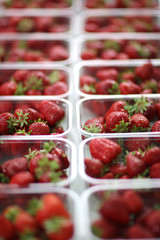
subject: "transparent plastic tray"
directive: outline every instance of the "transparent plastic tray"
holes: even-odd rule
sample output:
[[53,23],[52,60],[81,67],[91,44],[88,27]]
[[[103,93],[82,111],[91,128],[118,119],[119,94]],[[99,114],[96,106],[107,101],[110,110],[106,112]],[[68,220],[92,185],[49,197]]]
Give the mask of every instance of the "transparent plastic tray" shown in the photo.
[[[94,63],[91,59],[91,61],[82,61],[75,65],[74,70],[75,88],[76,93],[81,97],[87,97],[85,98],[96,96],[102,96],[100,97],[108,96],[109,98],[109,95],[105,95],[95,94],[97,95],[92,94],[88,94],[81,91],[80,86],[80,77],[83,75],[95,76],[95,71],[104,67],[112,68],[125,69],[129,68],[130,69],[134,69],[134,68],[142,65],[148,63],[148,60],[125,60],[127,61],[115,60],[114,62],[110,61],[105,62],[102,60],[95,60]],[[152,66],[159,67],[160,65],[160,61],[158,60],[153,60],[150,62],[154,65]],[[115,95],[118,97],[123,96],[121,95]]]
[[[0,66],[0,77],[3,83],[7,82],[14,73],[15,71],[20,70],[39,71],[37,70],[43,71],[49,73],[53,71],[53,70],[58,71],[56,70],[61,71],[65,74],[66,78],[66,82],[68,89],[68,90],[66,93],[58,95],[53,95],[54,97],[59,98],[69,98],[73,90],[73,86],[72,82],[73,82],[72,76],[71,69],[70,67],[63,66],[55,66],[51,64],[48,64],[43,67],[38,65],[36,67],[32,64],[27,64],[27,67],[25,63],[20,66],[21,67],[17,66],[13,67],[12,64],[6,64],[5,66],[1,65]],[[16,96],[9,96],[10,98],[17,99],[22,96],[14,95]],[[43,98],[45,96],[43,95],[39,95]]]
[[[148,184],[137,184],[129,185],[127,184],[122,186],[122,185],[115,184],[114,186],[105,185],[97,186],[90,188],[85,191],[84,192],[81,198],[82,207],[83,211],[82,216],[83,221],[82,222],[82,226],[84,230],[83,234],[84,240],[87,239],[99,240],[102,239],[93,234],[91,230],[91,225],[95,220],[100,219],[100,215],[98,212],[101,205],[103,198],[104,200],[104,194],[107,198],[107,194],[111,194],[118,191],[119,193],[123,192],[127,190],[132,190],[139,193],[141,196],[146,205],[147,206],[152,207],[157,204],[159,204],[158,196],[159,196],[160,189],[160,185],[159,183],[153,184],[151,182]],[[155,238],[153,239],[157,239],[159,238]]]
[[[23,34],[23,36],[12,36],[12,37],[8,35],[8,36],[1,34],[0,39],[0,43],[1,41],[8,45],[7,53],[9,50],[14,41],[16,42],[20,40],[25,41],[30,41],[30,40],[40,44],[40,42],[44,46],[46,47],[48,42],[48,44],[60,43],[59,42],[67,48],[69,57],[65,60],[55,61],[48,60],[40,61],[39,62],[35,61],[34,62],[30,61],[25,62],[26,66],[28,64],[42,65],[42,63],[44,68],[44,66],[52,63],[60,65],[68,64],[72,63],[74,55],[73,54],[71,47],[71,41],[72,43],[71,37],[65,34],[57,34],[55,37],[55,34],[46,37],[46,35],[42,33],[38,34]],[[21,66],[22,62],[18,61],[19,62],[11,62],[9,61],[7,62],[5,61],[1,62],[1,65],[11,64],[13,66],[17,66],[15,65]],[[41,48],[37,47],[36,51],[37,50],[40,50]],[[43,42],[40,41],[44,41],[44,44]],[[40,45],[41,47],[42,47],[42,45]],[[35,46],[34,49],[35,51]]]
[[[66,13],[63,14],[63,10],[60,14],[58,11],[58,13],[53,11],[46,14],[45,12],[41,11],[34,11],[23,13],[21,11],[13,12],[11,15],[10,11],[1,11],[0,9],[1,20],[4,31],[2,29],[1,34],[8,35],[12,36],[17,35],[29,34],[34,32],[35,35],[35,33],[40,34],[41,32],[46,34],[46,36],[51,34],[53,37],[53,35],[62,34],[74,34],[74,26],[75,28],[74,19],[74,15],[71,13],[70,12]],[[3,19],[9,20],[8,21],[8,23],[7,28],[8,28],[10,24],[15,24],[14,20],[17,21],[16,28],[21,24],[18,24],[18,18],[27,19],[32,19],[34,24],[34,28],[30,31],[23,32],[23,30],[15,32],[13,31],[14,30],[10,31],[4,28],[3,21],[6,24],[4,20]],[[52,32],[46,28],[46,31],[44,31],[40,29],[36,30],[36,26],[35,21],[36,18],[43,18],[45,19],[47,17],[51,17],[53,20],[53,27],[54,25],[58,26],[57,25],[61,26],[65,24],[66,26],[66,30],[63,30],[62,27],[60,32],[60,30],[56,32],[56,30]],[[24,21],[24,27],[26,23]],[[15,16],[15,20],[14,18]]]
[[45,187],[44,189],[43,187],[39,188],[26,188],[22,189],[1,187],[0,189],[1,191],[0,195],[1,211],[2,212],[7,206],[17,204],[23,208],[27,207],[27,204],[30,199],[34,198],[38,198],[44,195],[44,194],[51,193],[58,195],[62,200],[65,206],[71,215],[74,225],[74,236],[70,239],[78,239],[80,240],[79,225],[79,198],[77,194],[71,190],[70,190],[63,188]]
[[[72,105],[68,100],[64,99],[59,99],[52,97],[41,96],[41,97],[32,96],[32,97],[25,96],[23,97],[19,97],[17,100],[16,97],[13,101],[13,98],[7,97],[1,97],[0,100],[0,108],[3,109],[3,105],[8,102],[7,107],[1,112],[13,112],[15,109],[16,104],[18,103],[22,104],[23,103],[28,104],[32,104],[31,107],[36,108],[36,105],[40,103],[40,101],[45,100],[55,101],[64,111],[65,112],[65,116],[61,123],[62,128],[63,126],[64,132],[59,134],[54,135],[54,137],[67,137],[70,132],[72,128]],[[32,134],[32,138],[36,138],[36,134],[34,137]],[[8,106],[8,110],[7,108]],[[25,137],[27,137],[26,135]]]
[[[89,148],[90,141],[96,138],[88,138],[81,142],[79,148],[79,173],[81,177],[85,182],[87,187],[93,186],[96,185],[107,184],[111,187],[112,186],[113,188],[115,184],[120,184],[120,186],[127,184],[129,186],[133,184],[150,184],[150,182],[155,183],[155,185],[158,181],[160,184],[160,179],[156,178],[150,178],[149,175],[144,176],[140,174],[141,175],[134,177],[129,178],[131,179],[120,179],[120,175],[119,178],[107,179],[103,179],[89,176],[86,172],[86,169],[84,159],[87,158],[94,158],[91,155]],[[129,135],[123,134],[123,136],[116,134],[116,136],[104,137],[97,137],[99,138],[103,138],[111,140],[119,143],[123,145],[122,147],[121,145],[122,152],[125,151],[132,152],[125,145],[125,141],[132,143],[134,146],[134,143],[143,141],[144,145],[146,144],[147,147],[147,143],[149,140],[149,146],[158,146],[159,148],[159,141],[156,139],[160,139],[160,134],[158,133],[151,136],[146,134],[144,135],[139,134],[138,136],[136,135]],[[120,159],[116,162],[119,163],[124,163],[125,159],[123,160],[119,158]],[[105,164],[109,166],[111,165],[109,164]],[[146,168],[147,170],[147,165]]]
[[[27,187],[35,187],[35,188],[40,186],[43,187],[54,187],[52,186],[61,187],[69,187],[71,183],[75,180],[77,174],[76,153],[75,145],[70,141],[66,139],[62,138],[55,138],[52,136],[48,137],[44,136],[40,136],[37,138],[31,139],[33,138],[29,137],[26,138],[22,136],[17,137],[15,136],[12,137],[8,136],[9,137],[2,137],[0,138],[1,142],[1,148],[3,148],[3,144],[8,145],[11,149],[13,145],[14,147],[14,143],[22,143],[23,148],[26,144],[26,149],[27,150],[22,153],[17,155],[13,154],[12,150],[8,151],[7,155],[5,154],[4,150],[1,151],[2,155],[1,159],[0,164],[2,164],[8,160],[13,159],[17,157],[22,157],[29,148],[31,148],[36,145],[40,149],[42,149],[42,145],[45,143],[52,141],[57,145],[55,146],[63,150],[67,156],[70,163],[70,165],[66,170],[67,178],[54,183],[37,183],[39,182],[34,183],[30,183]],[[4,184],[5,187],[10,186],[12,185]],[[15,186],[17,186],[16,183]]]
[[[113,95],[111,96],[99,97],[97,96],[93,98],[85,98],[78,101],[76,106],[77,116],[77,129],[80,134],[81,134],[82,138],[83,139],[89,137],[93,137],[104,136],[109,137],[113,135],[118,136],[122,134],[126,136],[129,134],[134,134],[138,136],[140,132],[128,133],[91,133],[84,130],[83,131],[83,127],[87,120],[100,116],[104,116],[107,111],[112,103],[119,100],[124,100],[124,101],[128,100],[132,100],[134,98],[140,98],[143,96],[139,95],[127,95],[121,96],[117,98],[118,97]],[[152,94],[147,94],[149,95],[146,95],[148,99],[154,100],[155,102],[159,102],[159,99],[160,95],[156,93],[156,96]],[[151,134],[151,135],[156,132],[141,132],[142,135]]]
[[[100,41],[111,40],[115,40],[119,41],[126,40],[131,40],[135,41],[142,40],[149,41],[149,43],[156,43],[158,50],[157,55],[159,55],[155,58],[153,59],[158,59],[160,56],[159,50],[159,46],[160,34],[156,33],[150,34],[145,33],[138,35],[140,34],[134,33],[104,33],[100,34],[94,34],[94,36],[91,35],[93,34],[85,34],[81,36],[77,37],[76,46],[75,50],[76,50],[77,61],[81,61],[83,60],[81,57],[82,52],[84,51],[86,47],[86,43],[89,41],[100,40]],[[105,62],[108,61],[115,61],[115,59],[107,60],[103,60],[103,59],[99,57],[100,58],[92,59],[92,62],[97,60],[99,59]],[[84,60],[85,62],[90,61],[88,60]],[[145,59],[147,57],[143,58],[143,57],[140,59]],[[129,59],[129,61],[132,61],[132,59]],[[123,61],[125,60],[120,60]],[[139,59],[141,58],[137,58]],[[134,58],[133,60],[135,60]]]

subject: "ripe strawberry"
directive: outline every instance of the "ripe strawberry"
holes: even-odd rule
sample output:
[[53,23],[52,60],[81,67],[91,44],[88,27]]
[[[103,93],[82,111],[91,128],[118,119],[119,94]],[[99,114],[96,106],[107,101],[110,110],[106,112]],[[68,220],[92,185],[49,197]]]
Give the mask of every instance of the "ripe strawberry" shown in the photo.
[[160,103],[156,103],[155,105],[156,107],[158,118],[160,121]]
[[152,165],[156,163],[160,162],[159,157],[160,152],[160,148],[156,146],[155,147],[148,149],[145,153],[143,157],[144,162],[148,165]]
[[19,172],[15,174],[15,175],[11,177],[9,184],[18,184],[20,186],[26,186],[31,183],[34,183],[35,181],[34,176],[30,173],[26,171],[22,172]]
[[51,152],[51,153],[55,159],[58,158],[59,158],[61,164],[60,164],[62,169],[65,169],[69,167],[70,163],[68,158],[64,151],[60,148],[56,147],[54,147]]
[[129,190],[125,191],[122,197],[122,198],[126,204],[130,212],[136,214],[140,212],[141,212],[142,209],[144,205],[142,198],[134,191],[132,190]]
[[[11,151],[13,156],[16,156],[21,155],[25,153],[29,147],[30,143],[29,145],[29,142],[26,142],[25,140],[25,142],[21,140],[14,140],[11,144]],[[24,136],[26,135],[22,132],[18,132],[18,133],[13,134],[13,136]]]
[[57,82],[53,84],[54,85],[48,86],[46,87],[44,91],[44,95],[58,95],[66,93],[68,91],[68,87],[66,83],[62,82]]
[[69,58],[69,54],[67,48],[65,46],[59,45],[54,45],[56,46],[52,46],[49,50],[48,55],[50,60],[53,61],[60,61],[65,60]]
[[95,158],[100,159],[102,162],[107,163],[111,163],[121,152],[121,147],[115,142],[111,140],[102,138],[96,138],[92,140],[91,139],[89,146],[91,154],[92,157]]
[[124,143],[128,151],[138,151],[138,149],[145,150],[145,148],[146,148],[151,144],[151,140],[149,138],[145,137],[143,138],[135,138],[137,139],[133,138],[129,139],[125,139],[125,142]]
[[83,130],[84,130],[91,133],[105,133],[106,131],[104,126],[103,125],[103,124],[96,122],[92,123],[85,123],[84,127],[83,125]]
[[125,101],[123,101],[119,100],[119,101],[114,102],[110,107],[108,111],[106,112],[105,117],[105,118],[112,112],[118,111],[121,112],[126,112],[127,114],[127,112],[124,108],[125,104],[126,105]]
[[145,225],[150,232],[151,230],[152,234],[153,234],[157,237],[159,237],[160,235],[160,210],[156,210],[158,211],[154,211],[149,214],[145,221]]
[[117,52],[113,49],[106,49],[108,50],[103,50],[101,54],[101,58],[105,60],[112,60],[117,58]]
[[0,135],[5,135],[9,133],[10,133],[10,132],[12,128],[12,123],[11,125],[8,121],[13,119],[15,118],[13,114],[6,112],[5,113],[1,113],[0,116]]
[[5,216],[0,215],[0,237],[3,239],[8,240],[12,240],[15,236],[14,228],[12,223],[4,217]]
[[23,171],[27,171],[28,167],[28,163],[26,158],[24,157],[20,157],[18,158],[14,158],[6,161],[2,164],[0,168],[2,173],[6,175],[6,176],[10,178],[16,174],[17,173]]
[[100,212],[103,217],[103,218],[108,219],[112,222],[119,225],[124,226],[126,226],[129,222],[129,211],[127,207],[125,202],[121,199],[119,195],[113,194],[115,195],[110,196],[103,204],[100,209]]
[[144,171],[146,167],[145,162],[141,159],[134,155],[130,152],[127,156],[126,158],[127,162],[127,165],[128,173],[130,177],[135,177],[139,175],[137,174],[141,174]]
[[131,131],[137,131],[135,132],[140,131],[147,131],[147,130],[149,127],[150,122],[149,121],[144,115],[140,114],[135,114],[131,116]]
[[122,163],[118,163],[116,164],[115,164],[110,167],[110,171],[115,175],[120,175],[120,176],[128,173],[127,167],[123,164]]
[[134,83],[135,81],[135,76],[133,72],[127,72],[129,71],[122,73],[121,78],[122,79],[127,80],[125,81],[130,81]]
[[49,31],[50,27],[51,27],[53,22],[53,18],[52,17],[48,17],[47,16],[43,17],[36,17],[35,20],[35,25],[36,31],[41,32],[45,32]]
[[15,71],[13,75],[12,74],[13,79],[17,82],[24,82],[25,79],[28,73],[28,70],[20,70],[22,69]]
[[85,125],[97,123],[104,124],[105,122],[105,118],[102,116],[98,116],[100,117],[92,118],[86,121]]
[[104,165],[102,161],[98,159],[92,158],[85,158],[84,162],[85,162],[86,173],[90,176],[93,177],[99,177],[101,175]]
[[28,129],[28,133],[29,131],[31,135],[49,135],[50,131],[49,127],[46,123],[42,122],[35,122],[31,124]]
[[102,177],[99,178],[102,179],[114,179],[114,177],[113,173],[109,172],[105,173]]
[[121,94],[140,94],[141,90],[141,89],[137,84],[130,82],[123,82],[119,84],[119,89]]
[[84,60],[89,60],[96,59],[97,58],[97,54],[96,50],[92,49],[87,49],[83,50],[83,52],[81,54],[81,58]]
[[[24,85],[28,87],[29,88],[34,88],[34,89],[36,88],[38,90],[42,90],[44,84],[44,86],[50,85],[49,84],[49,80],[46,74],[43,72],[39,70],[40,71],[36,70],[38,71],[33,70],[35,71],[29,71],[25,78]],[[39,83],[37,86],[37,82]]]
[[5,95],[14,95],[16,91],[17,87],[17,84],[13,81],[8,81],[4,83],[0,86],[0,95],[4,96]]
[[40,112],[44,117],[44,118],[48,123],[48,124],[52,126],[58,121],[62,120],[63,116],[64,118],[65,113],[63,109],[55,103],[51,101],[43,100],[42,102],[41,100],[40,107]]
[[83,87],[85,85],[90,85],[88,86],[93,85],[97,82],[95,78],[89,75],[82,75],[80,78],[80,87]]
[[132,227],[127,228],[126,233],[126,237],[130,239],[136,239],[134,238],[143,239],[147,239],[145,238],[153,239],[155,237],[154,234],[145,227],[138,224],[135,224],[131,226]]
[[160,130],[160,120],[156,121],[153,125],[151,129],[151,132],[159,132]]
[[142,79],[145,80],[152,78],[153,72],[153,66],[150,62],[148,63],[143,65],[136,68],[135,71],[136,76],[137,76]]
[[41,119],[42,120],[44,119],[42,114],[41,114],[36,110],[32,108],[28,108],[22,109],[18,108],[20,109],[16,109],[14,112],[15,117],[20,121],[21,128],[22,126],[23,128],[22,124],[23,120],[27,120],[25,121],[26,123],[24,124],[30,124],[32,122],[37,121]]
[[150,171],[150,177],[153,178],[160,178],[160,163],[155,163],[151,166]]
[[25,95],[31,96],[35,95],[39,96],[37,95],[42,95],[42,92],[39,90],[35,90],[29,89],[31,90],[26,91]]
[[96,83],[95,87],[96,89],[96,93],[99,94],[118,94],[119,92],[118,85],[116,81],[114,80],[107,79],[105,80],[104,80],[100,82]]
[[128,132],[128,128],[130,124],[129,119],[129,117],[127,113],[118,111],[113,111],[115,112],[112,112],[106,116],[106,127],[107,131],[111,133],[115,132],[120,133],[124,132]]
[[113,68],[114,69],[110,68],[112,69],[103,69],[97,70],[95,74],[98,79],[102,80],[111,79],[117,81],[118,77],[118,72],[117,70]]
[[93,111],[97,116],[101,116],[105,114],[108,109],[109,103],[105,101],[100,101],[95,100],[91,101],[91,106],[92,104]]
[[11,101],[1,101],[0,106],[0,114],[5,112],[9,112],[13,109],[13,105]]

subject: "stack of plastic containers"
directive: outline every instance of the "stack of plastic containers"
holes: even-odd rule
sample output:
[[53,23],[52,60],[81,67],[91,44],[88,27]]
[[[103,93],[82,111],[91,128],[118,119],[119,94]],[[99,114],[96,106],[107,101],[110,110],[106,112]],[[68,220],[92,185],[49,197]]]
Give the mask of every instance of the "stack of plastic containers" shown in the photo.
[[148,238],[153,239],[160,238],[160,226],[159,222],[160,212],[159,200],[160,188],[160,163],[159,159],[160,149],[160,50],[160,16],[158,0],[62,0],[0,0],[0,136],[0,204],[1,208],[0,219],[0,239],[5,240],[21,239],[74,240],[113,239],[143,239]]

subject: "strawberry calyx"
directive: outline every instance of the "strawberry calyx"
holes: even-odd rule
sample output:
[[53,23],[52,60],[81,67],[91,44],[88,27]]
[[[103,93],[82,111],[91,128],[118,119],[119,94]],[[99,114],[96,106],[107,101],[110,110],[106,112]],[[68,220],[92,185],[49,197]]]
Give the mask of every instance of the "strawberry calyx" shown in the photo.
[[35,235],[32,231],[27,230],[26,229],[23,233],[19,234],[20,240],[36,240]]
[[126,101],[125,102],[124,109],[128,111],[129,116],[132,116],[134,114],[139,113],[143,114],[151,104],[151,102],[147,101],[147,97],[143,97],[143,96],[140,98],[134,98],[134,104],[132,105]]
[[35,216],[38,210],[42,208],[43,206],[43,205],[42,201],[37,199],[38,198],[33,198],[29,201],[27,209],[28,213],[32,216]]
[[138,127],[135,125],[134,126],[131,130],[131,132],[145,132],[149,131],[149,128],[143,128],[142,126]]
[[50,153],[55,147],[56,149],[57,144],[52,141],[48,141],[50,142],[46,142],[43,144],[43,148],[44,149],[40,150],[40,152],[45,154]]
[[17,84],[17,87],[15,92],[14,95],[24,95],[27,90],[27,88],[26,86],[25,88],[21,82]]
[[55,70],[53,71],[48,75],[49,81],[51,85],[57,82],[58,81],[59,81],[60,76],[59,71]]
[[115,41],[111,40],[108,40],[104,41],[104,48],[105,50],[112,49],[116,51],[116,52],[120,52],[121,48],[119,43]]
[[34,23],[32,19],[27,18],[23,18],[18,24],[17,28],[19,32],[27,32],[31,31],[34,25]]
[[14,133],[16,128],[19,126],[19,122],[18,119],[17,119],[14,117],[10,117],[7,121],[8,125],[9,133],[12,134]]
[[36,77],[38,76],[32,75],[34,76],[30,76],[25,83],[25,85],[27,89],[38,90],[43,90],[44,89],[43,84],[43,79],[41,78]]
[[4,56],[5,52],[5,48],[2,46],[0,46],[0,57]]
[[62,176],[62,172],[60,171],[58,171],[60,167],[58,163],[57,162],[53,160],[51,161],[46,157],[42,158],[42,159],[38,161],[38,166],[35,170],[35,174],[37,178],[38,179],[39,179],[46,173],[50,174],[49,175],[50,180],[51,178],[51,182],[58,182],[60,179],[61,174]]
[[27,122],[29,113],[27,113],[23,114],[23,112],[21,108],[19,112],[16,112],[16,114],[18,117],[16,120],[16,121],[19,125],[21,128],[25,125],[28,125],[28,120]]
[[153,208],[156,210],[160,210],[160,204],[157,203],[153,205]]
[[65,221],[65,218],[63,217],[55,216],[57,217],[53,217],[45,221],[44,222],[44,227],[47,233],[47,234],[56,233],[54,232],[59,232],[61,230],[63,222]]
[[96,93],[96,89],[94,85],[95,84],[84,84],[82,88],[82,92],[83,91],[87,93],[94,93],[92,94]]
[[93,234],[94,234],[99,237],[101,237],[103,232],[102,229],[101,229],[97,226],[96,225],[92,225],[92,230]]
[[108,89],[108,92],[111,94],[120,94],[120,89],[119,91],[118,83],[114,83],[116,84],[113,84],[111,88]]
[[32,158],[36,156],[38,153],[38,151],[37,150],[33,150],[32,152],[31,148],[29,148],[28,152],[29,153],[23,156],[28,160],[26,161],[30,162]]
[[146,168],[141,174],[137,174],[139,175],[135,178],[139,177],[137,178],[147,178],[145,177],[149,176],[150,171],[149,168]]
[[150,54],[149,50],[144,46],[137,42],[132,42],[131,45],[134,46],[134,47],[140,56],[144,58],[148,58]]
[[1,173],[0,174],[0,183],[9,183],[10,180],[5,174]]
[[123,120],[121,121],[117,124],[116,124],[114,129],[112,129],[112,132],[120,133],[127,132],[129,131],[129,127],[130,123],[128,122],[126,122]]
[[20,42],[19,40],[18,47],[18,48],[23,49],[27,49],[27,41],[23,40],[21,40]]
[[16,206],[13,206],[9,207],[9,208],[5,214],[6,219],[10,220],[13,224],[15,222],[16,218],[20,212],[21,211],[20,207],[15,205]]
[[88,132],[93,133],[100,133],[102,129],[101,128],[100,126],[96,126],[96,124],[95,122],[93,126],[90,122],[89,124],[89,126],[88,128],[85,124],[83,128]]
[[157,93],[158,91],[158,87],[157,82],[153,82],[149,80],[148,81],[147,80],[143,86],[144,89],[151,89],[153,93]]

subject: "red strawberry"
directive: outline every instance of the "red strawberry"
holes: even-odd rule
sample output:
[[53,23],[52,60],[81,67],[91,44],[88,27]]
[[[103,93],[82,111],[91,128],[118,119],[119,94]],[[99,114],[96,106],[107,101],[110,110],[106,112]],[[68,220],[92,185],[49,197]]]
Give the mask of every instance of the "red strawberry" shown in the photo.
[[13,81],[8,81],[4,83],[0,86],[0,95],[4,96],[5,95],[14,95],[16,91],[17,87],[17,84]]
[[27,171],[28,167],[28,163],[26,158],[22,157],[18,157],[20,158],[14,158],[6,161],[2,164],[0,168],[2,173],[6,175],[6,176],[10,178],[17,173],[23,171]]
[[110,107],[108,111],[106,112],[105,117],[107,117],[107,115],[108,115],[112,112],[118,111],[121,112],[126,112],[127,114],[127,112],[124,108],[125,104],[126,105],[125,101],[123,101],[119,100],[119,101],[114,102]]
[[111,140],[103,138],[96,138],[92,140],[91,139],[89,146],[91,154],[93,158],[97,158],[101,160],[102,162],[107,163],[111,163],[121,152],[121,147],[115,142]]
[[159,132],[160,130],[160,120],[156,121],[153,125],[151,129],[151,132]]
[[35,90],[31,89],[27,91],[26,91],[25,95],[33,96],[34,95],[42,95],[42,92],[39,90]]
[[150,62],[148,63],[143,65],[136,68],[135,70],[135,74],[140,78],[144,80],[150,79],[152,77],[153,71],[153,66]]
[[127,168],[124,164],[120,163],[116,163],[118,164],[115,164],[110,167],[110,171],[115,175],[122,175],[127,174]]
[[[31,88],[35,86],[36,88],[36,82],[37,82],[41,83],[39,85],[40,88],[42,88],[44,84],[44,86],[49,85],[49,80],[47,76],[44,72],[40,71],[36,70],[38,71],[32,71],[28,72],[28,73],[25,78],[24,85],[29,86],[27,87]],[[41,89],[36,89],[39,90],[43,90]]]
[[85,85],[93,85],[97,82],[95,78],[89,75],[82,75],[80,78],[80,87],[83,87]]
[[34,183],[35,181],[34,176],[30,173],[26,171],[22,172],[19,172],[17,173],[13,176],[12,177],[9,183],[10,184],[18,184],[20,186],[26,186],[31,183]]
[[[11,144],[11,151],[14,157],[15,156],[21,155],[25,153],[29,147],[30,143],[29,145],[29,142],[21,140],[14,140]],[[22,132],[23,133],[16,133],[12,135],[14,136],[24,136],[26,135]]]
[[56,45],[52,47],[49,49],[48,55],[50,60],[54,61],[58,61],[65,60],[69,58],[69,54],[67,48],[64,46],[60,45]]
[[131,190],[126,190],[128,191],[125,191],[122,197],[122,198],[125,202],[130,212],[135,214],[139,213],[142,209],[144,204],[142,199],[135,191]]
[[13,224],[3,216],[1,214],[0,216],[0,237],[3,239],[7,240],[11,240],[13,239],[15,234]]
[[152,165],[150,169],[150,177],[153,178],[160,178],[160,163],[156,163]]
[[158,118],[160,121],[160,103],[156,103],[155,105],[156,107]]
[[97,54],[96,50],[92,49],[87,49],[83,50],[83,51],[81,55],[81,57],[83,60],[87,60],[96,59],[97,58]]
[[135,177],[139,174],[140,174],[145,170],[146,166],[143,160],[139,158],[131,153],[129,153],[126,158],[127,162],[128,173],[130,177]]
[[151,142],[150,138],[145,137],[143,138],[135,138],[125,139],[125,143],[124,141],[126,147],[128,151],[137,151],[138,149],[145,150],[145,148],[147,148],[151,143]]
[[101,175],[103,167],[104,167],[104,165],[102,161],[98,159],[92,158],[85,158],[84,163],[85,161],[86,172],[89,176],[94,177],[99,177]]
[[58,121],[59,121],[64,117],[65,113],[63,109],[58,105],[55,103],[51,101],[43,100],[45,101],[41,101],[40,106],[40,113],[43,114],[44,118],[48,123],[49,125],[53,125]]
[[97,83],[96,82],[96,86],[95,84],[97,94],[117,94],[118,92],[118,86],[116,81],[108,79],[102,81]]
[[148,129],[149,127],[150,122],[149,121],[144,115],[140,114],[134,114],[133,116],[132,114],[131,121],[131,129],[135,130],[136,131],[143,131],[143,129]]
[[106,127],[107,131],[111,133],[115,132],[120,133],[124,132],[128,132],[128,128],[130,123],[129,121],[129,117],[127,113],[118,111],[114,111],[116,112],[112,112],[106,116]]
[[97,116],[101,116],[105,114],[108,109],[108,104],[109,106],[108,102],[104,101],[102,101],[92,100],[90,104],[91,104],[93,108],[93,113],[94,111]]
[[11,125],[7,122],[11,119],[14,119],[15,118],[13,114],[7,112],[5,113],[0,114],[0,135],[5,135],[9,133],[11,129],[12,125],[10,126]]
[[91,133],[105,133],[106,131],[104,126],[103,125],[103,124],[97,122],[91,123],[87,122],[89,123],[87,123],[83,126],[83,130],[84,130]]
[[19,70],[15,71],[13,75],[12,74],[13,79],[17,82],[24,82],[25,79],[28,73],[28,70]]
[[98,123],[104,124],[105,122],[105,118],[102,116],[98,116],[100,117],[92,118],[86,121],[85,125],[91,124]]
[[154,211],[149,214],[145,221],[145,225],[149,231],[150,231],[157,237],[159,237],[160,235],[160,210],[156,210],[158,211]]
[[160,162],[159,156],[160,152],[160,148],[156,146],[155,147],[148,149],[145,153],[143,157],[144,162],[148,165],[152,165],[152,164]]
[[15,117],[20,120],[20,124],[22,124],[23,119],[25,118],[27,123],[30,124],[31,122],[38,121],[39,119],[43,120],[44,119],[42,114],[41,114],[36,110],[32,108],[28,108],[22,109],[18,108],[20,109],[16,109],[14,113]]
[[51,153],[55,159],[58,158],[59,158],[59,159],[61,163],[62,168],[65,169],[69,167],[70,163],[67,156],[63,150],[60,148],[56,147],[52,149]]
[[29,131],[31,135],[49,135],[50,131],[49,127],[46,123],[42,122],[35,122],[31,124],[28,129],[28,133]]
[[110,68],[112,69],[101,69],[97,71],[96,71],[95,75],[96,73],[97,78],[99,78],[101,80],[111,79],[117,81],[118,76],[118,72],[117,70],[113,68],[114,69]]
[[66,93],[68,91],[68,87],[66,83],[62,82],[57,82],[53,84],[54,85],[48,86],[46,87],[44,91],[44,95],[58,95]]
[[126,233],[126,237],[130,239],[147,239],[145,238],[153,239],[155,237],[152,233],[151,231],[150,231],[145,227],[138,224],[135,224],[131,226],[132,227],[127,228]]
[[102,179],[113,179],[114,177],[113,173],[109,172],[105,173],[102,177],[99,178]]
[[125,202],[121,199],[119,195],[115,194],[113,195],[112,193],[112,196],[111,196],[105,201],[100,209],[100,213],[102,214],[103,218],[107,219],[114,223],[119,225],[126,226],[129,222],[129,211],[127,207]]
[[0,104],[0,114],[6,112],[10,112],[12,110],[13,106],[12,102],[10,101],[1,101]]
[[117,58],[117,52],[113,49],[109,49],[107,50],[103,50],[101,54],[101,58],[105,60],[112,60]]
[[135,80],[135,76],[133,72],[124,72],[123,74],[122,72],[121,79],[122,79],[133,82],[134,84]]
[[140,94],[141,90],[141,89],[137,84],[130,82],[123,82],[119,84],[119,89],[122,95],[123,94]]
[[35,20],[35,25],[36,31],[41,32],[45,32],[49,31],[50,27],[51,27],[53,22],[53,18],[48,16],[48,17],[46,16],[44,17],[36,17]]

